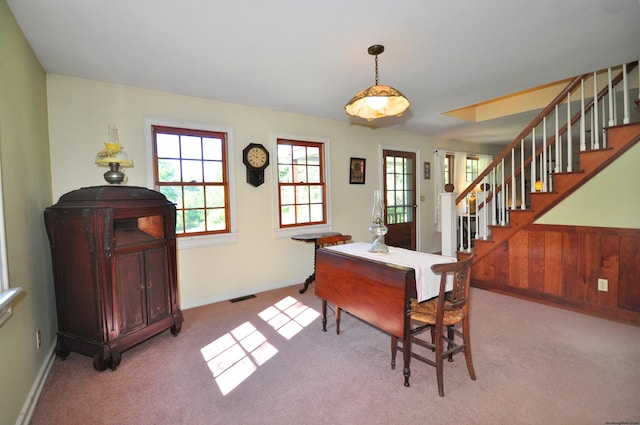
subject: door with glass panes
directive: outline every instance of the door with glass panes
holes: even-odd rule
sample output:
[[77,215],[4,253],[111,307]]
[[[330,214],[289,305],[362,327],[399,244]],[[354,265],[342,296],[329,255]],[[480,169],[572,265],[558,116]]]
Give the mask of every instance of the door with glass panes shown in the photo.
[[392,246],[416,250],[416,177],[415,172],[416,154],[412,152],[389,150],[383,150],[383,164],[385,203],[386,208],[385,215],[385,222],[388,228],[388,232],[385,238],[385,242],[388,246]]

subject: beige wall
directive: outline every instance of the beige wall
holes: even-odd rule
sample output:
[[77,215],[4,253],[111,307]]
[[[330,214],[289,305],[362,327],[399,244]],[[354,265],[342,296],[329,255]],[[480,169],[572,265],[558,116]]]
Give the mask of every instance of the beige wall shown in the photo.
[[538,220],[536,224],[549,224],[640,229],[640,186],[640,143],[638,143],[625,154],[571,195],[562,203],[550,211]]
[[[0,327],[0,423],[13,423],[20,418],[21,406],[29,406],[30,392],[39,381],[55,342],[56,318],[48,243],[42,217],[43,210],[66,192],[80,187],[103,184],[102,171],[93,164],[94,155],[102,148],[108,124],[118,125],[122,142],[135,161],[135,168],[127,170],[130,185],[147,186],[143,119],[148,116],[233,128],[239,240],[235,244],[179,251],[179,273],[182,304],[192,305],[302,281],[312,269],[312,247],[286,238],[275,239],[273,229],[273,180],[269,172],[264,186],[255,189],[245,183],[240,153],[247,143],[259,142],[269,146],[273,132],[330,138],[330,150],[333,221],[335,230],[352,233],[356,239],[367,239],[372,194],[380,178],[378,160],[381,145],[418,151],[419,162],[432,161],[432,149],[445,147],[456,151],[483,152],[479,148],[397,131],[374,129],[321,119],[54,75],[46,76],[21,33],[4,0],[0,0],[0,143],[10,282],[15,286],[21,286],[26,290],[14,305],[14,315]],[[573,224],[638,227],[638,200],[624,196],[631,190],[638,192],[640,149],[636,147],[592,182],[588,193],[577,192],[575,203],[566,210],[559,207],[543,218],[558,223],[567,221]],[[426,198],[420,205],[420,246],[423,251],[437,251],[441,243],[433,225],[433,180],[420,180],[419,194]],[[348,185],[348,165],[350,156],[367,158],[366,185]],[[36,350],[34,334],[38,328],[43,332],[43,347]],[[591,198],[601,199],[596,204],[585,202]]]
[[[32,388],[48,359],[55,341],[56,319],[49,250],[43,219],[43,209],[51,203],[51,194],[46,99],[46,81],[45,74],[23,36],[4,0],[0,0],[0,158],[2,169],[2,184],[7,242],[8,270],[10,285],[23,287],[24,291],[13,304],[13,315],[0,326],[0,424],[12,424],[16,422]],[[42,330],[42,348],[36,349],[35,331]]]
[[[136,167],[126,170],[130,185],[147,186],[146,142],[144,138],[144,119],[150,117],[229,128],[234,131],[234,158],[239,239],[235,244],[179,250],[179,282],[182,305],[191,306],[303,281],[312,269],[312,245],[276,237],[274,233],[274,216],[273,165],[266,170],[265,183],[257,189],[245,183],[245,170],[241,160],[242,149],[250,142],[263,143],[273,153],[272,138],[273,132],[329,139],[331,200],[334,230],[352,234],[356,240],[369,240],[368,230],[373,190],[378,187],[380,176],[379,154],[381,146],[418,151],[418,163],[431,160],[437,142],[433,138],[404,132],[372,128],[340,122],[112,84],[48,74],[48,89],[53,199],[78,187],[105,184],[101,174],[105,171],[93,165],[95,154],[102,148],[109,123],[119,128],[121,142],[134,161]],[[433,180],[424,180],[419,177],[419,194],[426,198],[419,205],[421,250],[431,252],[440,250],[440,235],[434,231]],[[367,158],[366,185],[348,185],[349,157]],[[251,266],[247,267],[247,258],[251,258]],[[465,148],[461,143],[455,149]]]

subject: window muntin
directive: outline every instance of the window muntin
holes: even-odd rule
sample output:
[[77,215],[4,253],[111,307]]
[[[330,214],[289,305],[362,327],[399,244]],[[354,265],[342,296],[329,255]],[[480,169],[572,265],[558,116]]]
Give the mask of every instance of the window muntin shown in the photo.
[[324,179],[324,152],[322,143],[277,138],[278,191],[279,227],[284,228],[320,224],[327,223],[326,204],[326,187]]
[[152,125],[154,169],[154,184],[157,190],[164,194],[170,201],[176,203],[176,237],[226,233],[230,233],[229,188],[227,166],[227,133]]
[[466,156],[466,182],[472,182],[476,179],[478,175],[479,165],[479,157],[474,157]]

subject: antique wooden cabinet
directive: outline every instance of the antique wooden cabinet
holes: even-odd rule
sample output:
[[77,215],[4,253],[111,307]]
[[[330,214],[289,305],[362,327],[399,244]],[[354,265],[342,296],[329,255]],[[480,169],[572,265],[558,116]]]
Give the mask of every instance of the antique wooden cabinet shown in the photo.
[[175,335],[180,332],[183,319],[178,302],[175,227],[175,206],[160,193],[143,187],[111,185],[82,188],[63,195],[56,204],[46,209],[44,215],[52,256],[58,324],[56,354],[63,359],[72,351],[92,357],[94,368],[101,371],[109,367],[115,370],[120,363],[122,352],[143,341],[168,329]]

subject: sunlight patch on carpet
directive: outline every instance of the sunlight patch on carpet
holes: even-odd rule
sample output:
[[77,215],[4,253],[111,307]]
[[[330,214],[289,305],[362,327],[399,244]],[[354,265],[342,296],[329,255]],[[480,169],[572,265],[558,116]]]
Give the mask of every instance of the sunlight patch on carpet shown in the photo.
[[239,385],[262,365],[276,354],[278,350],[267,341],[266,337],[248,321],[202,348],[201,353],[209,368],[222,394],[226,395]]
[[[246,322],[200,349],[201,353],[211,372],[222,394],[227,395],[237,387],[270,359],[279,352],[251,322]],[[262,311],[258,315],[283,337],[289,340],[320,316],[319,312],[292,297],[288,296]]]
[[282,336],[289,340],[307,326],[320,316],[319,312],[290,296],[283,299],[259,313],[259,316],[277,331]]

